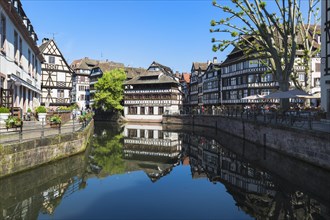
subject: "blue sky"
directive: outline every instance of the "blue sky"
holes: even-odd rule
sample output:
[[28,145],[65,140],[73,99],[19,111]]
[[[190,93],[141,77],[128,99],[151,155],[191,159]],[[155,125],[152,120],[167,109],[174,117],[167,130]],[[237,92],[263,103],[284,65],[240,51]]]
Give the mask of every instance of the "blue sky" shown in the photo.
[[92,1],[88,0],[52,0],[48,1],[36,0],[22,0],[23,8],[30,19],[39,38],[39,45],[44,37],[52,38],[54,33],[55,40],[66,59],[70,63],[75,59],[86,57],[105,60],[106,59],[123,63],[130,66],[147,68],[154,60],[170,67],[175,71],[184,72],[190,72],[192,62],[206,62],[216,56],[220,60],[225,60],[225,53],[213,53],[211,39],[216,35],[209,32],[211,20],[217,18],[220,11],[212,6],[212,0],[169,0],[165,1],[157,0],[137,0],[133,1],[115,0]]

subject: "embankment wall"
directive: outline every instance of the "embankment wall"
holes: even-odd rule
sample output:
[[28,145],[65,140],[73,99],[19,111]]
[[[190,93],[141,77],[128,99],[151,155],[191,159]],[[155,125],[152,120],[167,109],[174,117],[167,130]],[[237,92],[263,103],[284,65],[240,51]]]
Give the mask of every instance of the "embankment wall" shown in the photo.
[[189,115],[183,116],[180,115],[176,116],[163,116],[163,124],[175,124],[178,126],[199,126],[208,127],[223,131],[257,144],[285,154],[327,169],[330,169],[330,135],[327,133],[319,131],[306,130],[286,127],[284,126],[267,124],[260,122],[251,122],[240,119],[230,118],[221,116],[203,115],[193,116]]
[[0,177],[2,177],[10,175],[36,167],[53,161],[74,155],[84,151],[88,145],[90,137],[92,136],[94,128],[94,121],[92,120],[83,130],[71,133],[60,134],[60,135],[49,136],[42,138],[37,138],[33,140],[7,144],[5,145],[0,145]]

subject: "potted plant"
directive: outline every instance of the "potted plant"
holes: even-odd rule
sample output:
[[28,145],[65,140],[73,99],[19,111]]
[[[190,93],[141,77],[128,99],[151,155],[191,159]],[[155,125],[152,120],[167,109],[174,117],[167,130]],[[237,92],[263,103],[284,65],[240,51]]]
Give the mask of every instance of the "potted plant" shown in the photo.
[[8,108],[4,107],[0,107],[0,122],[5,121],[7,118],[8,120],[8,118],[10,114],[10,110]]
[[57,115],[55,115],[51,117],[50,120],[50,125],[51,127],[55,126],[59,126],[61,123],[61,117]]
[[35,110],[38,115],[38,120],[41,121],[45,121],[46,119],[47,111],[45,106],[40,106],[35,109],[37,110]]
[[6,124],[6,127],[7,129],[17,127],[15,128],[20,127],[22,126],[22,122],[20,118],[13,116],[9,116],[8,119],[5,120]]
[[30,121],[31,120],[31,116],[32,112],[30,108],[27,109],[27,113],[26,117],[27,115],[26,120]]

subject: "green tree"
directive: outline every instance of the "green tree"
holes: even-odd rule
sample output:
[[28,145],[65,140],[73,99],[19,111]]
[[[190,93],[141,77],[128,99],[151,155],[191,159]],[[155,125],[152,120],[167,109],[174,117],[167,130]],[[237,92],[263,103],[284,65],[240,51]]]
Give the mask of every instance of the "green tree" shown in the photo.
[[[300,56],[300,64],[304,66],[305,74],[309,73],[311,57],[320,51],[316,48],[314,40],[319,31],[314,24],[318,24],[320,20],[319,15],[320,8],[319,7],[320,0],[308,0],[304,1],[298,0],[276,0],[267,2],[264,0],[231,0],[232,7],[219,4],[214,0],[213,5],[221,10],[224,17],[217,21],[211,20],[211,26],[216,27],[209,30],[212,32],[218,32],[226,34],[228,36],[221,36],[221,40],[212,39],[213,44],[213,51],[222,51],[231,45],[244,51],[245,54],[256,59],[263,60],[264,64],[268,67],[267,73],[272,73],[279,84],[279,90],[288,91],[290,78],[297,88],[302,88],[295,73],[294,66],[295,62],[297,63],[297,55]],[[281,103],[283,108],[288,108],[289,104],[288,99]],[[271,7],[267,7],[268,2]]]
[[122,107],[121,102],[123,99],[123,82],[124,82],[126,78],[126,74],[124,70],[122,69],[115,69],[108,72],[105,72],[95,85],[96,91],[94,97],[94,107],[103,109],[104,111],[113,110],[123,110],[123,105]]

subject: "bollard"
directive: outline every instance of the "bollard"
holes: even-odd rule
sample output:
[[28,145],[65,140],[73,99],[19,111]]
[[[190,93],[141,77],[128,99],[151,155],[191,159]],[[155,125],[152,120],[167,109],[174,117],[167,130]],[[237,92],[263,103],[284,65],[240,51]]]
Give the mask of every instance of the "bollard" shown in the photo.
[[61,123],[59,123],[59,134],[61,134]]
[[41,136],[43,139],[44,135],[44,117],[42,120],[42,125]]
[[75,122],[74,124],[75,118],[73,118],[73,126],[72,130],[74,133],[75,129]]
[[23,121],[21,121],[21,125],[19,135],[19,141],[21,142],[23,138],[22,139],[23,133]]

